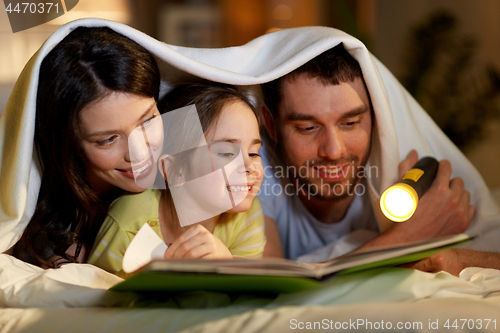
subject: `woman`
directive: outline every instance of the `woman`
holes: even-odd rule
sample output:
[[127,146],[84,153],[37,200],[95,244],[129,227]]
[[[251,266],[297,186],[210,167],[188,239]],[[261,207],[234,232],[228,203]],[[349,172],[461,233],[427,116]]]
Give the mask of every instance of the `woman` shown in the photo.
[[28,226],[13,251],[14,255],[23,260],[44,267],[56,267],[63,262],[85,261],[85,246],[91,246],[110,203],[119,193],[118,189],[136,192],[144,190],[135,185],[128,151],[127,136],[131,131],[159,114],[156,104],[159,94],[160,76],[158,67],[152,55],[144,48],[130,39],[106,27],[94,28],[79,27],[74,30],[48,53],[41,64],[36,102],[35,145],[39,160],[44,169],[36,208]]

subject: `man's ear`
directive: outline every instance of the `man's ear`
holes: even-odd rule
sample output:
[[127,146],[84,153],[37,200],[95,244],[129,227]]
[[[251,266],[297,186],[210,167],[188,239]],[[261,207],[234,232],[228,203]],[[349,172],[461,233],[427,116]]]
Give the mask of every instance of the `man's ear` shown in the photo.
[[274,119],[274,118],[268,108],[264,105],[261,108],[261,112],[265,127],[271,139],[277,142],[277,132],[276,125]]

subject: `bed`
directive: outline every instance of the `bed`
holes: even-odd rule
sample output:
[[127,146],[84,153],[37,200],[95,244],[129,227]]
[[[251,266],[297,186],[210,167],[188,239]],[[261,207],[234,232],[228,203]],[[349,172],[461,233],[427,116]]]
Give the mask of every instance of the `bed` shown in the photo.
[[[166,332],[279,332],[297,330],[331,330],[335,329],[367,331],[389,330],[402,331],[430,331],[430,325],[444,331],[447,325],[455,332],[468,331],[472,328],[493,332],[498,330],[500,307],[500,271],[490,269],[466,268],[458,278],[445,273],[432,274],[400,268],[383,268],[342,276],[334,277],[315,289],[295,293],[274,295],[255,295],[215,293],[199,291],[179,294],[143,294],[111,292],[106,289],[121,279],[103,271],[97,271],[88,265],[69,264],[59,269],[58,275],[52,270],[45,271],[32,266],[31,278],[22,278],[9,285],[4,277],[7,271],[15,272],[17,276],[29,266],[20,264],[5,254],[0,258],[1,267],[0,318],[0,332],[115,332],[161,331]],[[77,270],[81,275],[70,283],[64,281],[64,277],[76,277]],[[90,272],[95,272],[94,277],[98,284],[89,279]]]

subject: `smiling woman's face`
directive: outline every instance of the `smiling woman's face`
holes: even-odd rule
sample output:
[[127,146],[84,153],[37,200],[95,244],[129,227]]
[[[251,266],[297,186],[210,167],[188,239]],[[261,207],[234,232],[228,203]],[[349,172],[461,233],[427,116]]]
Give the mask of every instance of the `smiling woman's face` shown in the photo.
[[[130,192],[140,192],[145,189],[136,184],[135,178],[140,178],[146,180],[150,178],[154,180],[156,173],[156,162],[161,151],[163,140],[163,128],[160,115],[154,99],[132,94],[120,92],[114,92],[109,95],[85,107],[80,113],[79,132],[79,142],[85,156],[84,161],[86,168],[86,176],[91,188],[101,195],[110,190],[115,186]],[[139,128],[148,132],[147,144],[138,144],[129,151],[129,135]]]

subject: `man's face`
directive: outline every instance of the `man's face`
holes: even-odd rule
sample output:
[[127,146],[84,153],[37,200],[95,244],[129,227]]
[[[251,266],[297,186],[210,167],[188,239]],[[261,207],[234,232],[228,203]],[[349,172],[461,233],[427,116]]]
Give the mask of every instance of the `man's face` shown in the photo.
[[[372,124],[370,102],[364,83],[361,79],[337,85],[325,84],[320,81],[305,74],[300,74],[292,79],[286,77],[282,83],[283,96],[279,106],[278,137],[284,150],[284,157],[288,168],[292,167],[296,172],[296,177],[308,192],[316,198],[324,200],[340,200],[352,194],[354,185],[359,181],[358,175],[366,163],[369,154]],[[293,175],[290,170],[288,174]]]

